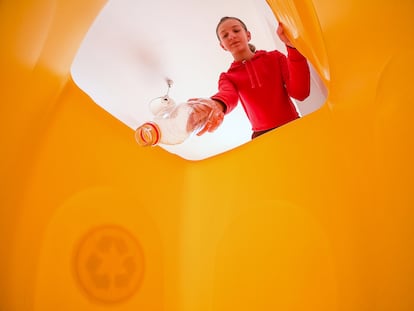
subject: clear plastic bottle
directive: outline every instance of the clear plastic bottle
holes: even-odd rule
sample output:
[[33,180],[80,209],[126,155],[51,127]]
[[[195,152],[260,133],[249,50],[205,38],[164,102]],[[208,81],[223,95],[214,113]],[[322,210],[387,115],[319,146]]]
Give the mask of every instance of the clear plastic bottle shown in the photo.
[[135,139],[140,146],[154,146],[160,143],[170,145],[174,145],[182,143],[191,135],[200,131],[204,126],[212,112],[212,108],[200,102],[194,101],[186,102],[176,105],[172,99],[166,95],[150,103],[150,108],[155,116],[152,121],[146,122],[137,128],[135,134]]

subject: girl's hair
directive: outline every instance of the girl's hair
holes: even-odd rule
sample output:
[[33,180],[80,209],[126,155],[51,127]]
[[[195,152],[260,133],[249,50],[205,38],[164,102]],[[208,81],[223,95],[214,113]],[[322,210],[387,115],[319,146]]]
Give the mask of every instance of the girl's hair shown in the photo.
[[[216,32],[217,38],[221,41],[218,33],[218,29],[221,24],[225,21],[230,19],[237,20],[241,25],[245,31],[248,31],[246,24],[240,19],[236,17],[227,16],[223,16],[225,17],[222,17],[216,27]],[[248,45],[251,51],[254,52],[256,51],[256,47],[253,44],[249,43],[248,44]]]

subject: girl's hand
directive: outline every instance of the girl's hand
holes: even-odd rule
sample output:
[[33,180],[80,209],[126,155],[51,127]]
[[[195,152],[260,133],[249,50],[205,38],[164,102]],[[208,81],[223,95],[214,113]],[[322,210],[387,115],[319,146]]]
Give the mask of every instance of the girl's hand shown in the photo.
[[199,104],[208,106],[211,110],[210,115],[209,113],[208,119],[205,125],[197,134],[199,136],[203,135],[206,132],[212,132],[216,130],[221,124],[223,122],[224,118],[223,106],[218,102],[214,100],[210,99],[200,98],[193,98],[188,100],[189,103]]
[[279,25],[277,30],[277,34],[282,42],[286,45],[290,47],[294,48],[294,46],[291,42],[289,38],[287,36],[284,30],[284,28],[283,24],[279,22]]

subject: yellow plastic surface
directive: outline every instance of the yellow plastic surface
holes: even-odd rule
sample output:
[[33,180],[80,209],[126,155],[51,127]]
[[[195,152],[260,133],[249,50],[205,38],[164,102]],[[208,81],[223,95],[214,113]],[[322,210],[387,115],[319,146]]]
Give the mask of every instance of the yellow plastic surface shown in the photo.
[[414,264],[413,125],[414,99],[412,88],[414,65],[414,2],[410,0],[391,1],[357,0],[292,0],[268,1],[277,17],[288,26],[292,39],[314,65],[329,89],[327,102],[320,110],[229,152],[198,162],[186,161],[159,148],[141,148],[135,143],[133,131],[101,109],[74,84],[70,76],[71,63],[88,29],[104,4],[104,0],[5,0],[0,2],[1,121],[0,270],[0,311],[31,311],[160,310],[171,311],[286,310],[321,311],[414,310]]

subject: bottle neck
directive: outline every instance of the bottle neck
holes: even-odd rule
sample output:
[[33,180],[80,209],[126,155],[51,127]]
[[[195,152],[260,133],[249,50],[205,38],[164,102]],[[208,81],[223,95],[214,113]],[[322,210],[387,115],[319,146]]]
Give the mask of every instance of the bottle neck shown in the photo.
[[161,134],[161,133],[160,129],[156,123],[152,122],[146,122],[136,129],[135,134],[135,138],[137,142],[140,146],[154,146],[158,144],[160,140]]

